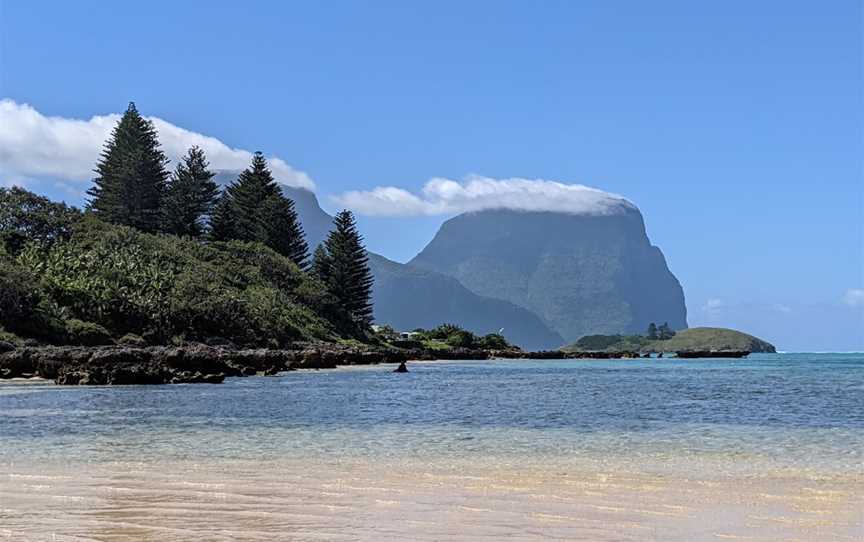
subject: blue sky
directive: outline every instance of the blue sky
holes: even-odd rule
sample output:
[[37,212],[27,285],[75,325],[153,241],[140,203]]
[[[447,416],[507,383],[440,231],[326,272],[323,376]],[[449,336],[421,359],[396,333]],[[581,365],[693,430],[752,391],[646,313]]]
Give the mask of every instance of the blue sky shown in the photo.
[[[552,2],[225,2],[72,3],[5,0],[0,5],[0,97],[31,106],[41,115],[80,119],[120,112],[131,99],[146,114],[218,139],[233,148],[265,151],[310,176],[325,209],[337,209],[333,195],[391,185],[420,195],[423,184],[435,176],[458,180],[473,174],[497,178],[538,178],[588,185],[625,196],[642,209],[652,242],[661,247],[686,292],[691,322],[745,327],[790,348],[859,349],[862,344],[864,221],[864,100],[862,6],[858,0],[821,2]],[[360,217],[370,248],[401,262],[411,258],[434,234],[447,215]],[[78,203],[86,182],[57,184],[50,174],[30,175],[24,184],[51,197]]]

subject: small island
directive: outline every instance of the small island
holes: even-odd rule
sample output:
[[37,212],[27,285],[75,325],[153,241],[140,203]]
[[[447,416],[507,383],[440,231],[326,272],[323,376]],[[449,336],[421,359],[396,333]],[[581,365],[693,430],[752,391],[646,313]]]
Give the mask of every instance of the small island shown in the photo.
[[636,352],[643,355],[657,354],[661,355],[673,353],[682,358],[707,357],[741,357],[750,353],[776,353],[775,347],[766,341],[745,333],[728,328],[698,327],[674,332],[664,325],[657,327],[652,323],[645,335],[591,335],[583,337],[575,343],[564,348],[567,352],[602,352],[606,353],[625,352]]

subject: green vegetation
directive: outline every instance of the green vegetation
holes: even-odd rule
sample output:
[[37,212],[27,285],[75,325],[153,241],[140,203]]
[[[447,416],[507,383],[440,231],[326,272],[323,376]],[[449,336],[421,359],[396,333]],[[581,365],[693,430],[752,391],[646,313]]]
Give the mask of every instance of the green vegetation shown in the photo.
[[262,243],[290,259],[301,268],[305,267],[308,256],[308,247],[292,200],[283,196],[281,190],[272,175],[262,154],[258,151],[253,157],[251,166],[242,172],[236,181],[227,187],[220,198],[213,215],[211,236],[214,240],[223,241],[231,239]]
[[323,244],[316,248],[312,269],[314,275],[327,286],[328,290],[349,313],[354,321],[365,327],[371,324],[373,311],[371,298],[373,279],[369,268],[367,255],[353,215],[350,211],[344,210],[336,215],[333,229]]
[[295,340],[370,341],[368,330],[372,318],[371,279],[362,240],[350,211],[340,212],[324,249],[327,275],[304,271],[309,252],[292,200],[283,196],[261,153],[255,153],[250,167],[216,200],[218,190],[202,149],[192,147],[169,179],[155,129],[131,103],[106,144],[96,169],[97,173],[86,214],[18,188],[0,189],[0,339],[18,342],[27,339],[54,344],[165,344],[190,340],[227,340],[241,346],[280,346]]
[[298,268],[292,261],[259,244],[236,241],[203,244],[187,238],[142,233],[131,228],[110,225],[89,217],[75,223],[70,239],[47,246],[31,242],[14,258],[5,254],[0,261],[0,325],[13,333],[51,343],[96,344],[133,333],[151,344],[164,344],[174,340],[204,340],[218,336],[241,345],[277,346],[298,339],[334,340],[339,337],[363,337],[363,330],[321,283]]
[[671,329],[667,321],[659,327],[653,322],[651,322],[648,327],[645,337],[650,340],[666,340],[675,336],[676,332]]
[[54,203],[47,199],[17,187],[8,189],[0,187],[0,255],[4,251],[14,255],[20,251],[29,240],[44,245],[49,245],[59,240],[67,239],[71,234],[71,226],[82,216],[79,210],[60,203]]
[[201,237],[205,230],[205,217],[210,215],[219,195],[219,188],[213,180],[215,174],[211,172],[203,150],[197,147],[192,147],[177,166],[166,189],[161,206],[164,232],[180,236]]
[[736,330],[724,328],[698,327],[680,331],[672,338],[659,344],[655,343],[651,345],[656,351],[672,352],[679,351],[739,351],[762,352],[775,352],[775,347],[767,342],[751,335]]
[[565,351],[591,352],[621,352],[625,351],[629,352],[641,350],[653,341],[645,337],[638,335],[589,335],[581,338],[574,344],[564,348]]
[[134,103],[130,104],[106,144],[96,168],[97,175],[93,187],[87,192],[91,197],[89,208],[98,218],[112,223],[130,226],[145,232],[159,232],[161,224],[161,202],[168,174],[166,168],[168,161],[161,149],[153,123],[140,115]]
[[650,327],[648,336],[632,335],[592,335],[583,337],[573,344],[563,349],[567,351],[584,352],[635,352],[723,351],[773,352],[774,348],[771,344],[750,335],[734,330],[722,328],[693,328],[680,331],[665,339],[658,338],[662,336],[658,331],[656,339],[650,339]]
[[445,323],[429,330],[419,328],[412,330],[410,339],[400,339],[398,334],[389,326],[383,326],[378,329],[376,335],[384,342],[396,345],[420,347],[435,351],[444,351],[456,348],[492,350],[506,350],[519,349],[512,345],[500,334],[492,333],[482,336],[478,336],[454,324]]

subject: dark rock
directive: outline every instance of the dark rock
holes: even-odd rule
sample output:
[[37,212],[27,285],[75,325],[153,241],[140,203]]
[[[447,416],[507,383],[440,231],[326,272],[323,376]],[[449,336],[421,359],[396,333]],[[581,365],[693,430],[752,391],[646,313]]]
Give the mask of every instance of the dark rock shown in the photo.
[[9,342],[4,341],[0,341],[0,353],[7,352],[11,351],[16,349],[15,345]]
[[740,358],[748,356],[751,353],[748,351],[680,351],[675,353],[678,358],[692,359],[697,358]]

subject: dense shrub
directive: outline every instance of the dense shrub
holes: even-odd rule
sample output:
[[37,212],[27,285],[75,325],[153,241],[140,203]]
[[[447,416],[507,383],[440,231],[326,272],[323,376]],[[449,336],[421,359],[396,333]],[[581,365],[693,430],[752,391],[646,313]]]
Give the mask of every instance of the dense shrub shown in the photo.
[[76,209],[61,203],[54,203],[47,199],[17,187],[0,189],[0,245],[4,246],[11,255],[21,250],[28,241],[36,242],[41,245],[47,245],[59,240],[67,239],[71,235],[72,227],[81,218],[81,213]]
[[468,331],[460,330],[451,334],[446,338],[446,342],[449,346],[454,347],[470,348],[474,345],[476,337]]
[[580,338],[575,344],[580,348],[588,350],[603,350],[614,344],[615,344],[621,341],[623,337],[620,335],[588,335]]
[[34,276],[23,268],[11,262],[0,257],[0,324],[10,328],[17,322],[31,318],[36,312],[36,308],[41,298],[37,282]]
[[512,347],[507,341],[503,335],[495,333],[490,333],[478,339],[477,344],[480,348],[487,349],[496,349],[500,350],[507,349]]
[[37,338],[49,342],[63,342],[65,338],[65,329],[62,319],[62,309],[45,296],[35,275],[26,268],[11,261],[5,256],[0,255],[0,326],[13,333],[23,336]]
[[121,337],[117,340],[117,344],[125,346],[133,346],[138,347],[145,346],[146,342],[141,336],[131,333],[127,333]]
[[239,344],[271,346],[299,339],[325,339],[359,333],[347,314],[323,288],[288,259],[259,244],[235,241],[206,244],[174,236],[145,234],[128,227],[108,225],[89,216],[76,224],[69,240],[46,248],[32,243],[22,250],[16,261],[32,275],[39,278],[41,290],[72,317],[99,325],[115,336],[131,333],[144,337],[148,342],[166,343],[173,338],[201,340],[211,337],[223,337]]
[[440,340],[447,340],[451,335],[465,331],[459,326],[454,324],[444,323],[424,333],[428,338]]
[[113,344],[111,334],[101,325],[90,322],[82,321],[74,318],[66,321],[66,330],[70,341],[83,346],[96,346]]

